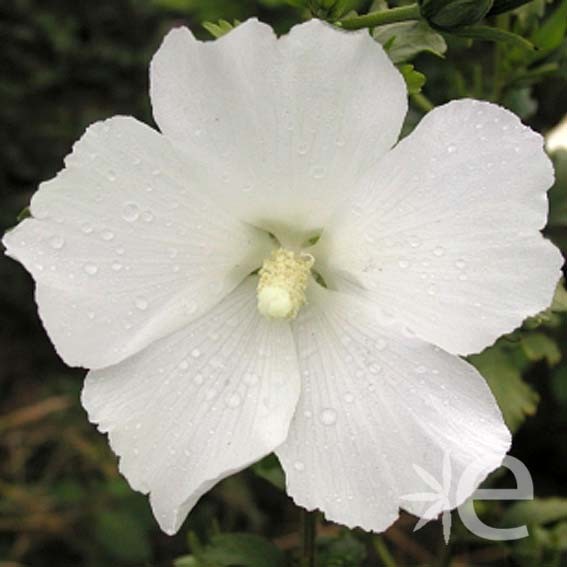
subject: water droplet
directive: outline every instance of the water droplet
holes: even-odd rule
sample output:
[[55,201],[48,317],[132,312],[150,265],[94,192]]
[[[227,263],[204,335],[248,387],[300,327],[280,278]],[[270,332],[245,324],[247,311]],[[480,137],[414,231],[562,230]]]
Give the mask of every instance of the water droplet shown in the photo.
[[456,261],[455,264],[458,269],[463,269],[466,267],[466,263],[465,260],[461,259],[460,259]]
[[320,416],[320,420],[322,424],[329,426],[335,424],[337,420],[337,411],[331,408],[326,408],[321,411]]
[[113,170],[109,170],[107,174],[107,179],[112,182],[116,181],[116,174]]
[[299,472],[302,472],[305,468],[305,467],[304,463],[300,461],[296,461],[294,464],[294,469]]
[[140,213],[138,205],[134,203],[126,203],[123,208],[122,213],[122,218],[128,222],[132,222],[136,221],[139,217]]
[[183,360],[179,363],[178,368],[181,370],[187,370],[189,366],[189,363],[185,360]]
[[157,177],[157,176],[161,175],[161,170],[158,168],[157,168],[152,171],[152,175]]
[[321,166],[314,166],[311,171],[312,177],[316,179],[322,179],[325,175],[325,168]]
[[121,270],[123,266],[121,263],[117,262],[113,262],[111,268],[112,266],[112,270],[116,271],[120,271]]
[[86,234],[89,234],[93,232],[93,228],[91,224],[89,223],[83,223],[81,227],[81,231]]
[[468,277],[467,275],[462,273],[463,274],[459,274],[458,279],[461,281],[465,281],[469,278]]
[[143,311],[147,309],[148,305],[148,301],[146,299],[142,298],[136,298],[135,301],[135,305],[138,309]]
[[147,210],[142,213],[142,219],[146,222],[151,222],[154,220],[154,216],[152,212]]
[[226,405],[231,408],[236,408],[240,406],[241,404],[241,398],[239,394],[235,393],[228,397],[226,401]]
[[106,241],[109,241],[113,239],[115,235],[114,234],[113,232],[106,230],[101,233],[101,238]]
[[353,394],[349,392],[344,395],[344,401],[347,403],[352,403],[354,400],[354,396]]
[[424,374],[427,370],[425,366],[418,366],[417,368],[416,366],[415,372],[418,374]]
[[447,148],[447,152],[450,153],[455,153],[457,149],[456,146],[452,145],[449,145]]
[[439,246],[433,250],[433,254],[438,257],[440,257],[444,255],[445,251],[443,247]]
[[381,366],[375,363],[373,363],[369,365],[369,371],[373,374],[378,374],[382,370]]
[[195,358],[198,358],[201,354],[199,350],[199,349],[196,348],[191,351],[191,356]]
[[126,250],[122,247],[118,247],[117,249],[116,247],[116,254],[121,255],[123,255],[125,251]]
[[65,242],[62,236],[56,235],[51,238],[49,242],[51,247],[54,249],[61,249],[64,245]]
[[437,291],[437,287],[436,284],[430,284],[427,289],[427,293],[432,296],[436,295]]
[[297,149],[298,153],[301,155],[306,155],[308,151],[308,148],[306,144],[300,144]]
[[85,272],[90,275],[95,275],[98,271],[98,266],[94,264],[92,264],[88,263],[90,264],[85,264],[84,269]]
[[408,267],[409,267],[409,261],[405,260],[400,260],[398,263],[398,264],[400,267],[400,268],[404,269]]
[[418,236],[414,235],[413,235],[408,237],[408,241],[411,247],[415,248],[419,247],[422,243],[421,239]]

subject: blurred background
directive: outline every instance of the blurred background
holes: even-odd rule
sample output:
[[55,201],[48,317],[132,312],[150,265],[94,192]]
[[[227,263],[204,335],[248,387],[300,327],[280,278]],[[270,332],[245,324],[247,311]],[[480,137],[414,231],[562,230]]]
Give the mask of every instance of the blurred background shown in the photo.
[[[0,266],[0,566],[168,566],[291,565],[300,553],[299,511],[281,489],[281,472],[273,457],[221,483],[202,499],[178,535],[168,538],[158,530],[145,497],[130,490],[117,471],[116,461],[105,440],[88,422],[78,400],[84,371],[67,368],[58,358],[39,321],[34,301],[32,280],[20,265],[2,256]],[[53,177],[89,123],[117,114],[128,114],[152,125],[148,95],[148,63],[165,33],[174,25],[188,25],[199,37],[212,39],[201,23],[258,17],[283,33],[310,14],[300,0],[293,5],[281,0],[1,0],[0,11],[0,232],[14,225],[40,181]],[[444,547],[440,522],[432,522],[414,535],[415,518],[405,515],[383,536],[349,531],[321,520],[317,529],[320,566],[399,565],[567,565],[567,294],[560,288],[553,308],[471,360],[487,378],[515,435],[511,453],[522,460],[532,473],[537,499],[528,503],[478,502],[479,516],[492,526],[530,524],[530,537],[522,541],[493,543],[473,538],[459,523],[455,514],[452,546]],[[535,0],[515,11],[489,19],[489,24],[514,31],[546,46],[537,57],[506,45],[468,40],[448,34],[445,59],[426,52],[412,57],[412,64],[427,80],[421,93],[414,93],[406,133],[430,106],[466,95],[507,105],[532,127],[546,135],[567,113],[567,47],[565,42],[566,2]],[[552,151],[558,172],[546,235],[567,251],[567,147]],[[487,481],[494,486],[513,486],[513,480],[502,470]],[[264,547],[264,559],[250,560],[243,549]],[[239,531],[258,535],[272,542],[251,538],[226,536]],[[369,10],[371,2],[359,1],[359,10]]]

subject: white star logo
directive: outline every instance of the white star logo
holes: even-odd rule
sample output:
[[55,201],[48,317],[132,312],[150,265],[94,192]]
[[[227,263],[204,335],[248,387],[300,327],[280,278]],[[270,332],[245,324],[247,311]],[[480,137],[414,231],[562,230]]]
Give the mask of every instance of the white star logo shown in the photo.
[[447,544],[449,540],[451,528],[451,514],[450,510],[453,506],[450,501],[450,492],[452,481],[451,476],[452,472],[449,452],[444,452],[442,471],[442,481],[441,483],[430,473],[417,464],[413,464],[413,468],[418,476],[432,489],[432,492],[425,492],[413,493],[401,496],[402,499],[412,502],[431,502],[431,504],[425,511],[415,526],[414,531],[419,530],[432,519],[442,513],[442,522],[444,539]]

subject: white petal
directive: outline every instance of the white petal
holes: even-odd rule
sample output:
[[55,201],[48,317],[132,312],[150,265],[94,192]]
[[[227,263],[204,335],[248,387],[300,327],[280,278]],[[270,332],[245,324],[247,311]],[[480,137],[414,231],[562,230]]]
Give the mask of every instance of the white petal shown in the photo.
[[149,492],[154,513],[162,529],[170,534],[176,531],[201,495],[221,479],[266,455],[285,439],[299,394],[299,378],[292,334],[288,323],[269,321],[261,316],[256,309],[255,281],[250,278],[208,314],[118,365],[89,373],[83,390],[82,401],[92,421],[98,424],[101,431],[108,432],[112,448],[120,457],[120,469],[135,490]]
[[176,142],[214,176],[214,194],[245,220],[272,230],[280,236],[281,224],[291,224],[298,230],[318,229],[335,205],[347,196],[357,178],[396,142],[407,107],[405,83],[382,49],[366,32],[342,32],[315,19],[294,27],[288,35],[278,39],[270,27],[250,19],[217,41],[204,43],[197,41],[186,27],[175,29],[167,36],[151,64],[151,95],[155,119],[163,133]]
[[429,113],[413,133],[380,161],[380,175],[368,180],[366,187],[353,195],[352,202],[328,229],[314,255],[329,258],[326,277],[339,289],[362,288],[370,299],[422,338],[455,354],[475,352],[492,343],[498,336],[515,328],[527,317],[547,307],[551,301],[562,263],[560,252],[539,234],[547,215],[546,191],[554,181],[552,167],[543,150],[542,138],[523,125],[513,114],[493,104],[465,100],[452,102]]
[[[453,507],[461,503],[454,491],[464,468],[476,464],[483,476],[500,464],[510,444],[510,436],[494,399],[484,380],[470,364],[418,339],[402,336],[378,320],[370,305],[345,294],[312,288],[309,306],[304,308],[293,326],[302,376],[302,393],[286,442],[277,451],[286,472],[288,492],[298,504],[309,509],[320,508],[330,520],[375,531],[385,530],[397,517],[399,505],[419,515],[429,515],[430,505],[420,497],[413,501],[407,498],[413,493],[430,493],[432,475],[438,488],[443,481],[444,454],[449,453],[452,475],[448,494],[440,493],[438,499]],[[416,466],[427,472],[426,479],[416,472]],[[466,496],[476,487],[467,485]]]
[[205,187],[197,183],[190,168],[162,135],[131,118],[116,117],[90,127],[67,158],[65,169],[53,180],[43,183],[31,202],[32,218],[25,220],[4,237],[8,254],[23,263],[37,282],[36,298],[42,320],[59,353],[68,364],[96,368],[116,363],[207,310],[260,264],[267,245],[258,231],[232,218],[207,199]]

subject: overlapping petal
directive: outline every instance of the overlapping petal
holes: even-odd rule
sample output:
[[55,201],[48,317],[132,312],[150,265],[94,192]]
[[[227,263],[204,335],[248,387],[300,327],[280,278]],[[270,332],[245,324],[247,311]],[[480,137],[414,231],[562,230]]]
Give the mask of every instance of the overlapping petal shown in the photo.
[[97,423],[101,431],[108,432],[112,448],[120,457],[120,469],[135,490],[149,493],[152,507],[162,529],[170,534],[175,532],[200,496],[221,479],[247,466],[267,454],[284,441],[299,395],[299,375],[290,324],[266,320],[256,309],[253,279],[248,279],[207,314],[181,330],[155,343],[140,353],[117,365],[89,373],[83,390],[82,401],[92,421]]
[[118,362],[206,311],[258,267],[270,245],[268,237],[232,217],[208,199],[207,188],[188,164],[162,135],[131,118],[117,117],[90,127],[66,160],[66,167],[56,178],[43,184],[31,201],[31,217],[6,234],[3,241],[9,254],[24,264],[37,282],[36,297],[42,320],[59,353],[68,364],[96,368]]
[[320,266],[328,280],[337,288],[363,294],[422,338],[454,353],[476,352],[519,325],[525,317],[536,314],[550,304],[563,260],[558,250],[541,236],[547,213],[546,191],[553,181],[552,165],[544,153],[541,137],[520,123],[515,115],[493,104],[465,100],[452,102],[429,113],[412,134],[380,161],[377,175],[369,177],[364,187],[352,194],[351,206],[338,212],[335,221],[328,226],[314,254],[328,261],[327,266]]
[[[288,492],[298,504],[309,509],[320,508],[330,520],[375,531],[383,531],[396,519],[400,505],[416,514],[429,516],[430,503],[402,497],[413,493],[430,492],[431,488],[414,469],[415,464],[443,485],[443,456],[450,455],[452,475],[448,501],[451,507],[458,505],[456,487],[464,469],[473,464],[485,475],[500,464],[510,444],[510,436],[491,392],[476,370],[462,360],[416,338],[405,337],[395,328],[378,319],[371,305],[347,295],[312,286],[309,306],[303,309],[293,326],[298,352],[302,383],[302,392],[287,440],[277,451],[286,473]],[[460,496],[468,496],[475,487],[470,485]]]
[[288,237],[283,226],[293,226],[299,235],[322,226],[329,213],[352,191],[353,183],[396,142],[407,107],[405,84],[381,47],[365,33],[344,33],[315,19],[295,27],[286,35],[278,40],[270,27],[250,19],[217,41],[204,43],[196,40],[188,29],[181,28],[171,31],[154,58],[151,69],[151,96],[155,119],[163,133],[191,156],[217,182],[212,184],[214,194],[246,221],[272,230],[283,240]]

